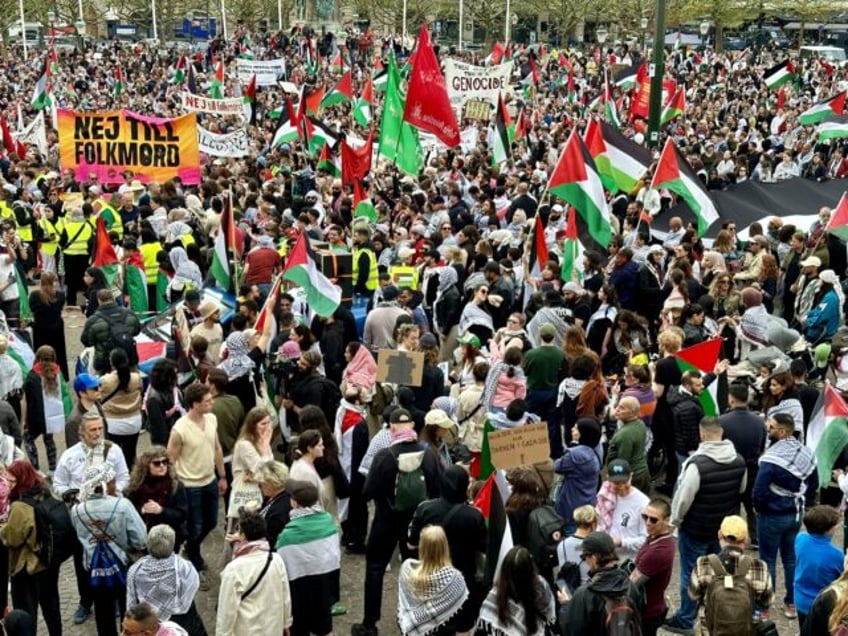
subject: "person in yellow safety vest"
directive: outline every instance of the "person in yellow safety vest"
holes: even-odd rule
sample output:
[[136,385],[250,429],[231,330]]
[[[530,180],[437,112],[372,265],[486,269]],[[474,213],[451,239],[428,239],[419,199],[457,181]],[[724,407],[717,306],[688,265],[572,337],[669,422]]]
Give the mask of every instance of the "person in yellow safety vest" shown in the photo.
[[145,275],[147,286],[149,311],[157,311],[157,284],[159,276],[159,262],[158,255],[163,249],[154,230],[149,225],[143,224],[140,235],[141,243],[139,250],[145,265]]
[[377,258],[369,241],[370,235],[369,231],[364,228],[356,229],[353,236],[354,247],[352,268],[353,288],[354,293],[365,296],[371,296],[378,287],[378,273]]
[[55,211],[49,206],[46,205],[41,208],[41,218],[38,222],[41,232],[39,242],[42,270],[58,273],[58,256],[59,242],[64,224],[64,220],[55,218]]
[[415,252],[411,248],[403,247],[398,250],[398,257],[399,263],[390,267],[389,272],[394,283],[398,288],[414,289],[418,289],[418,277],[419,275],[418,268],[408,264]]
[[83,276],[89,263],[91,245],[94,234],[94,225],[84,217],[82,209],[74,206],[66,218],[60,239],[59,245],[63,252],[66,276],[67,294],[67,301],[69,306],[78,306],[77,299],[77,292],[85,290],[86,286],[83,280]]
[[111,204],[101,197],[96,199],[91,203],[95,214],[93,220],[96,225],[96,216],[100,216],[104,219],[104,223],[108,232],[115,232],[119,239],[123,239],[124,231],[122,220],[120,215],[117,211]]
[[8,183],[3,185],[2,192],[4,196],[4,200],[0,200],[0,223],[4,220],[9,220],[17,225],[14,212],[11,205],[17,193],[17,188],[13,185]]

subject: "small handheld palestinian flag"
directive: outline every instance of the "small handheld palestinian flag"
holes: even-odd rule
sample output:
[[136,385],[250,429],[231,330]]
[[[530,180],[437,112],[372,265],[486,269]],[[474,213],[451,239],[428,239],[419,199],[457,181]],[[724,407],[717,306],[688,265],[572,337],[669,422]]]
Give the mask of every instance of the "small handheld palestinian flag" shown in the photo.
[[256,75],[253,74],[249,83],[242,95],[243,101],[243,114],[245,121],[251,125],[255,125],[256,121]]
[[792,80],[796,71],[791,63],[788,59],[772,67],[765,72],[763,76],[763,81],[770,90],[775,90],[784,84]]
[[182,55],[179,59],[175,67],[174,77],[173,78],[172,83],[176,85],[180,85],[184,83],[186,77],[186,73],[187,63],[185,55]]
[[685,109],[685,93],[683,85],[679,86],[669,102],[664,108],[661,115],[661,125],[663,125],[678,117],[682,116]]
[[374,91],[373,80],[369,77],[366,82],[361,94],[356,103],[353,110],[353,116],[356,122],[364,127],[368,127],[372,120],[372,113],[374,101]]
[[210,97],[214,99],[223,99],[224,95],[224,85],[225,79],[224,62],[220,58],[216,63],[212,83],[210,87]]
[[121,65],[120,64],[115,67],[115,81],[113,87],[113,93],[115,97],[119,97],[122,93],[124,88],[124,79]]
[[320,107],[325,108],[353,101],[352,75],[348,70],[333,89],[321,102]]
[[323,171],[333,177],[341,177],[341,169],[334,158],[330,146],[326,144],[322,148],[320,156],[315,169]]

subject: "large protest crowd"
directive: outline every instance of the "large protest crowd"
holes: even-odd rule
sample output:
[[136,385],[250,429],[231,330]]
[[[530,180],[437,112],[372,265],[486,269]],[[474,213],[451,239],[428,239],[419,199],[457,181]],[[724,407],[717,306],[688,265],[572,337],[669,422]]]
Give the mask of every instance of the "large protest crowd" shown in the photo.
[[[109,42],[57,53],[51,42],[29,62],[6,50],[0,92],[4,153],[0,160],[0,598],[5,634],[35,635],[38,613],[51,636],[73,623],[98,634],[331,634],[334,615],[355,615],[352,636],[376,636],[379,623],[407,634],[694,634],[700,627],[713,636],[777,634],[776,621],[805,636],[848,634],[848,571],[843,563],[844,494],[848,494],[848,330],[844,323],[848,211],[835,200],[819,209],[767,209],[746,227],[724,211],[708,230],[674,187],[651,187],[663,142],[671,138],[703,191],[735,193],[748,182],[783,188],[810,181],[821,187],[848,174],[841,141],[823,139],[798,116],[845,89],[846,71],[821,59],[793,60],[792,79],[778,88],[763,81],[787,53],[763,49],[724,53],[669,46],[665,75],[686,93],[683,112],[663,122],[660,141],[629,192],[605,184],[606,241],[594,216],[549,192],[569,135],[602,118],[633,146],[646,147],[646,114],[638,115],[642,53],[620,44],[557,50],[507,43],[481,55],[436,45],[435,56],[486,66],[512,60],[511,85],[492,105],[489,119],[459,118],[460,145],[448,149],[434,130],[380,134],[396,101],[394,73],[411,83],[429,54],[369,32],[335,37],[299,26],[272,34],[240,28],[197,53],[162,44]],[[118,121],[133,129],[136,170],[113,170],[118,150],[65,152],[81,139],[119,143]],[[362,608],[342,604],[342,553],[363,561]],[[186,94],[208,97],[195,117],[209,142],[200,151],[183,137]],[[239,60],[282,62],[277,84],[264,86],[238,75]],[[60,612],[59,568],[72,560],[78,602],[72,617]],[[209,573],[210,533],[221,528],[228,548],[219,581]],[[70,359],[65,320],[83,322],[80,359]],[[198,612],[197,593],[218,594],[214,620]],[[383,591],[396,547],[401,556],[397,590]],[[245,113],[221,114],[227,99],[243,98]],[[397,617],[382,613],[384,592],[397,596]],[[666,601],[670,584],[679,587],[679,608]],[[175,175],[157,181],[150,170],[171,167]],[[215,136],[246,135],[245,147]]]

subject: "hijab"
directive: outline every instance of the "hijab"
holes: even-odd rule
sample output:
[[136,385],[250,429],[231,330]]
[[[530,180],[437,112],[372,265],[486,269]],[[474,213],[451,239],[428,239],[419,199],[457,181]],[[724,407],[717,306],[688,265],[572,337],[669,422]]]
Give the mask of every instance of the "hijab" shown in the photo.
[[230,381],[233,381],[252,372],[255,366],[254,362],[249,356],[249,337],[243,332],[233,332],[226,338],[226,346],[228,354],[227,358],[217,366],[226,372]]

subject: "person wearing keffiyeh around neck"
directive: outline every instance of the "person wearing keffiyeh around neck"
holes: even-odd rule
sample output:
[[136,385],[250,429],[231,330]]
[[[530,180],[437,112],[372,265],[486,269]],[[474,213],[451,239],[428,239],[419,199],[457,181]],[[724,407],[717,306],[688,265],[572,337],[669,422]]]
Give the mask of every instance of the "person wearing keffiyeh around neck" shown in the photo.
[[799,531],[805,507],[814,505],[816,494],[819,489],[819,476],[813,451],[802,444],[794,437],[794,420],[790,414],[778,413],[769,417],[767,423],[768,436],[771,443],[759,460],[759,468],[752,492],[752,501],[758,517],[758,537],[760,557],[766,562],[772,581],[775,581],[777,555],[779,550],[783,564],[786,586],[786,595],[784,599],[784,612],[787,617],[795,613],[794,596],[795,551],[794,542]]
[[313,483],[291,479],[286,482],[285,490],[290,494],[292,508],[289,522],[278,537],[276,549],[284,561],[289,579],[293,612],[292,634],[316,634],[320,636],[333,633],[332,612],[333,600],[338,596],[338,580],[340,565],[340,539],[337,527],[331,515],[323,510],[319,503],[319,492]]
[[408,559],[402,564],[398,581],[398,622],[403,636],[421,636],[437,634],[451,634],[457,631],[454,621],[469,595],[462,573],[452,565],[446,536],[442,526],[432,525],[422,529],[419,544],[419,559]]

